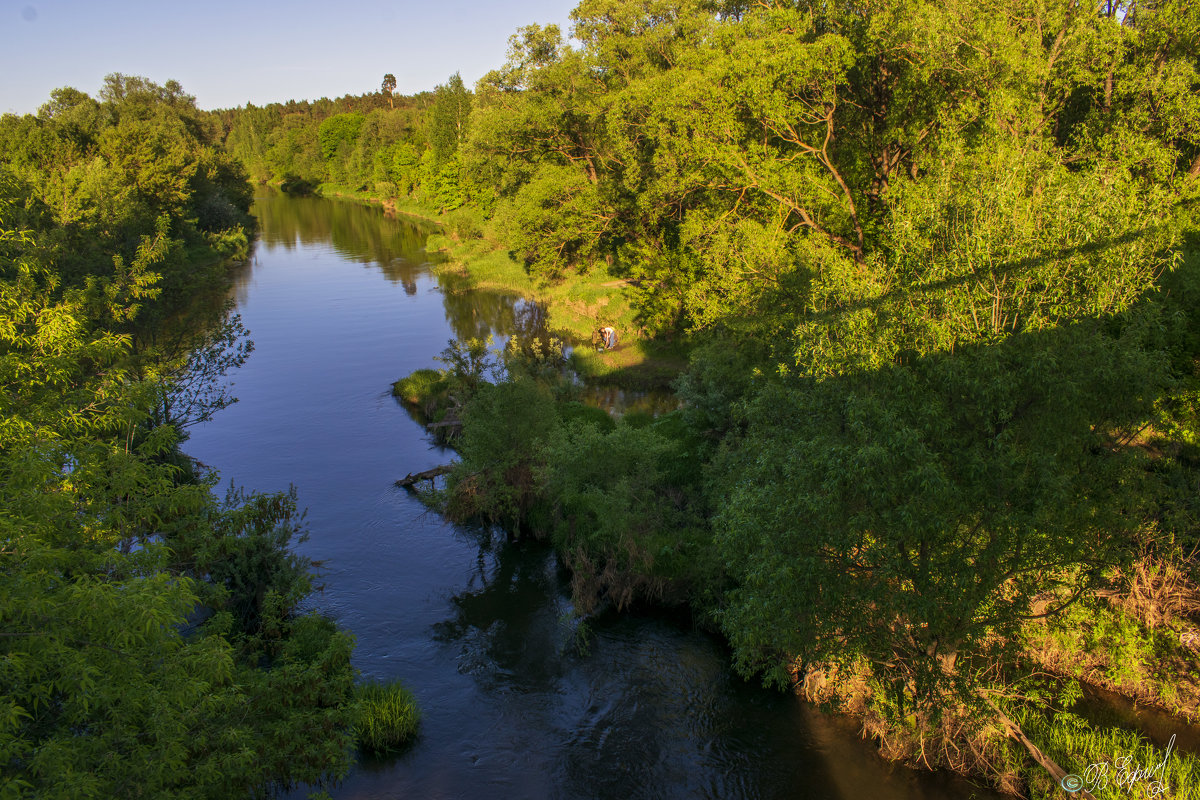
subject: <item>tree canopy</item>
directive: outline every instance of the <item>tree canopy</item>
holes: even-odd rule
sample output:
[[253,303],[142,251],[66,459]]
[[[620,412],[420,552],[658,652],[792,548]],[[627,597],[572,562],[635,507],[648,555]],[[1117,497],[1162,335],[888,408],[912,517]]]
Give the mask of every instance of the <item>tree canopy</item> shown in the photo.
[[[309,563],[288,549],[302,535],[294,494],[250,495],[232,491],[223,503],[211,493],[218,479],[180,453],[181,426],[231,401],[213,381],[250,352],[239,324],[208,314],[204,289],[223,290],[226,260],[246,256],[249,194],[245,173],[215,142],[215,133],[179,86],[113,74],[95,101],[76,89],[58,89],[37,116],[0,118],[0,508],[0,795],[7,797],[222,797],[265,794],[302,782],[319,784],[348,769],[354,672],[349,661],[351,638],[320,616],[297,611],[311,587]],[[185,324],[217,333],[180,333]]]

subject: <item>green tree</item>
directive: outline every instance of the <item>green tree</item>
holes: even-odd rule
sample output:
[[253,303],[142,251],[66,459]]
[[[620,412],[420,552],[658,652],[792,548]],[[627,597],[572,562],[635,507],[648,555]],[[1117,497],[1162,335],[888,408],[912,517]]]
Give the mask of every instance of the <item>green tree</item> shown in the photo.
[[472,102],[472,94],[464,85],[459,73],[454,73],[445,85],[439,85],[435,90],[432,104],[428,112],[428,140],[433,152],[435,165],[439,168],[453,158],[468,134]]
[[[237,496],[223,506],[211,496],[215,475],[204,476],[178,451],[180,433],[164,421],[185,422],[179,403],[202,415],[228,398],[205,389],[207,379],[242,357],[227,328],[191,359],[159,347],[152,335],[196,300],[191,291],[216,276],[229,240],[245,233],[227,215],[249,203],[244,173],[215,150],[208,129],[177,85],[111,75],[98,105],[71,91],[58,91],[40,118],[3,118],[0,127],[0,411],[0,712],[0,795],[18,797],[222,797],[269,793],[298,782],[318,783],[343,775],[348,766],[353,677],[349,638],[326,621],[296,610],[309,589],[308,564],[287,549],[299,530],[290,496]],[[176,405],[155,422],[153,408],[166,395]],[[27,148],[13,135],[24,130],[44,133]],[[182,373],[168,373],[182,359]]]
[[396,78],[392,73],[388,73],[383,76],[381,87],[382,92],[389,97],[389,108],[394,108],[394,102],[392,97],[392,93],[395,89],[397,84]]

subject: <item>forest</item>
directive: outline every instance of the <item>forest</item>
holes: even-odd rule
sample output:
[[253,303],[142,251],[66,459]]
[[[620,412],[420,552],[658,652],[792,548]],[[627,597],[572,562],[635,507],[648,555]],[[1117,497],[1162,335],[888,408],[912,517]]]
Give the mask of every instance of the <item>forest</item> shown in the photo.
[[179,85],[113,74],[95,99],[74,89],[57,89],[37,115],[0,117],[0,635],[0,797],[220,797],[260,795],[300,782],[317,784],[345,773],[350,761],[355,704],[351,636],[320,615],[298,609],[312,588],[312,565],[288,549],[303,533],[294,494],[214,493],[219,477],[182,453],[188,429],[234,401],[221,379],[250,355],[245,330],[222,302],[228,262],[246,259],[253,231],[250,187],[243,167],[222,149],[212,124]]
[[[572,573],[576,611],[677,604],[727,640],[737,671],[856,718],[888,758],[975,775],[1014,795],[1059,797],[1056,763],[1095,764],[1123,751],[1157,764],[1164,752],[1130,731],[1091,722],[1077,704],[1086,690],[1105,689],[1197,723],[1200,711],[1200,6],[1186,2],[821,3],[702,0],[582,0],[568,40],[556,26],[527,25],[510,38],[508,60],[469,89],[457,74],[427,94],[396,96],[391,74],[372,95],[201,112],[177,84],[112,76],[98,99],[63,88],[34,116],[0,119],[3,266],[2,621],[6,694],[0,748],[6,793],[48,792],[122,737],[122,760],[96,775],[93,796],[107,796],[135,773],[171,792],[259,791],[344,771],[352,680],[346,634],[296,605],[310,588],[308,567],[287,551],[296,509],[287,495],[212,497],[214,481],[179,452],[188,424],[228,402],[214,377],[240,360],[236,317],[189,302],[250,246],[249,179],[297,192],[358,195],[440,220],[451,257],[503,257],[540,289],[612,281],[631,312],[622,337],[681,348],[688,360],[673,378],[679,411],[614,419],[580,404],[563,369],[570,332],[491,353],[482,341],[450,343],[439,369],[421,370],[396,384],[459,453],[445,483],[425,496],[448,516],[550,541]],[[1161,779],[1182,797],[1200,785],[1200,758],[1173,752]],[[199,724],[149,711],[151,703],[204,708]],[[230,722],[235,703],[264,709]],[[123,676],[97,696],[99,675]],[[79,735],[110,716],[121,725]]]

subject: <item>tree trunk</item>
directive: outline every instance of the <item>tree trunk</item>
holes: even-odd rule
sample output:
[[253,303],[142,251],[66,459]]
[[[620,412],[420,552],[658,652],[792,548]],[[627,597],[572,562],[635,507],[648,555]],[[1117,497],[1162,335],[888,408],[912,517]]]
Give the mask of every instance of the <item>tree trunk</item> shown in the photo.
[[[1001,711],[999,707],[988,697],[982,697],[996,713],[1009,736],[1024,745],[1035,761],[1048,771],[1058,785],[1062,787],[1062,782],[1068,773],[1054,761],[1043,753],[1023,732],[1017,724]],[[1085,790],[1080,789],[1075,796],[1087,800],[1095,800],[1094,796]]]
[[442,465],[434,468],[413,474],[413,473],[408,474],[405,478],[396,481],[395,485],[400,487],[409,488],[419,481],[426,480],[432,480],[437,477],[449,473],[452,469],[452,465]]

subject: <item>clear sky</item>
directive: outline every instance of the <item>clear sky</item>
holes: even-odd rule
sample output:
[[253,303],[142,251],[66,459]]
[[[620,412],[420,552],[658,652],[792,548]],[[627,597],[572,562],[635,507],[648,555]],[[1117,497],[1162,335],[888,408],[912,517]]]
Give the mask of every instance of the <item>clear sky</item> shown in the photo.
[[433,88],[458,70],[469,87],[487,71],[504,64],[508,37],[522,25],[554,23],[569,32],[569,13],[579,0],[288,0],[284,2],[209,0],[0,0],[0,112],[31,113],[48,100],[51,89],[68,85],[96,96],[105,75],[114,72],[143,76],[161,84],[173,78],[206,109],[378,91],[385,72],[397,76],[397,92],[407,94]]

